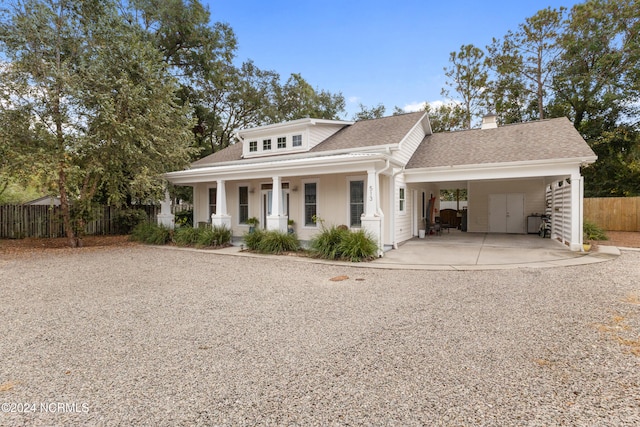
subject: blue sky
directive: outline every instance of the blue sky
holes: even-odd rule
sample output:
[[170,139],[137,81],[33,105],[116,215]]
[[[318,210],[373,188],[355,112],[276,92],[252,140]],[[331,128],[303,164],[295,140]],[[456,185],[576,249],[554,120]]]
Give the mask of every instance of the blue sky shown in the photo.
[[426,101],[433,102],[442,100],[440,93],[445,84],[443,68],[449,66],[449,54],[470,43],[483,48],[491,42],[492,37],[501,38],[509,30],[517,30],[519,24],[542,8],[564,6],[568,8],[583,1],[569,0],[507,0],[479,1],[459,0],[441,1],[425,0],[369,1],[353,0],[298,1],[278,0],[202,0],[210,9],[212,21],[226,22],[232,27],[238,39],[237,63],[251,58],[259,68],[277,71],[284,82],[291,73],[299,73],[315,88],[341,93],[345,98],[347,111],[343,118],[349,119],[359,108],[358,103],[371,107],[382,103],[386,108],[386,115],[390,115],[395,105],[404,108]]

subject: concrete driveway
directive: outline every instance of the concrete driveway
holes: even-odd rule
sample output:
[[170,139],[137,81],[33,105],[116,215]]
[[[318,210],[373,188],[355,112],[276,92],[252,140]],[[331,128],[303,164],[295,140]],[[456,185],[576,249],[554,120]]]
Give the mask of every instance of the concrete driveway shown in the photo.
[[592,252],[587,253],[570,251],[567,246],[553,239],[544,239],[536,235],[474,233],[462,232],[458,230],[448,230],[439,235],[428,236],[423,239],[415,238],[404,243],[397,249],[386,252],[383,258],[367,264],[374,267],[389,268],[448,270],[501,269],[526,267],[533,268],[578,265],[605,261],[614,258],[620,254],[616,247],[601,246]]

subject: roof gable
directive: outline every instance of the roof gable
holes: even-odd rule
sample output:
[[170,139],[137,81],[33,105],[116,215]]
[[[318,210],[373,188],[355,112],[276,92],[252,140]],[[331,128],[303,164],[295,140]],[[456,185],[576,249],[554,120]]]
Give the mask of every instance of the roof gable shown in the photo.
[[480,129],[432,134],[426,136],[407,164],[406,169],[481,164],[487,164],[581,158],[587,161],[595,161],[595,154],[567,118],[559,118],[508,125],[492,129]]
[[363,148],[399,144],[426,112],[421,112],[411,113],[385,117],[377,119],[365,120],[359,121],[350,126],[345,127],[316,146],[310,151],[315,152]]

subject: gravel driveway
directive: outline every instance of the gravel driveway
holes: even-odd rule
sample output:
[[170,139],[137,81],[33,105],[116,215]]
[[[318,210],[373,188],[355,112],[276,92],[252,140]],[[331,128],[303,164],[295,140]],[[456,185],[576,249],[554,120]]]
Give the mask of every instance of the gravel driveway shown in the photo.
[[[134,247],[52,251],[0,259],[0,425],[182,426],[241,425],[366,425],[609,426],[640,425],[640,252],[625,252],[617,259],[603,263],[566,268],[444,272],[384,270],[313,264],[290,259],[245,258],[215,254],[132,246]],[[330,281],[336,276],[349,276],[345,281]]]

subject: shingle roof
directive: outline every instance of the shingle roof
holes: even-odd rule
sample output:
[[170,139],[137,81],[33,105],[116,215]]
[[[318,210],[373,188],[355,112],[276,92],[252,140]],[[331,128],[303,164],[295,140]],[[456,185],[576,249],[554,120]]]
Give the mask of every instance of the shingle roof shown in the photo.
[[414,168],[509,162],[570,158],[594,158],[595,154],[566,117],[518,124],[508,125],[492,129],[481,129],[433,134],[426,136],[406,166],[407,169]]
[[425,113],[423,112],[417,112],[368,120],[359,121],[350,126],[346,126],[310,150],[311,152],[315,152],[368,147],[399,143]]
[[198,167],[207,166],[212,164],[232,161],[241,160],[243,150],[242,143],[236,143],[196,161],[191,164],[192,167]]

